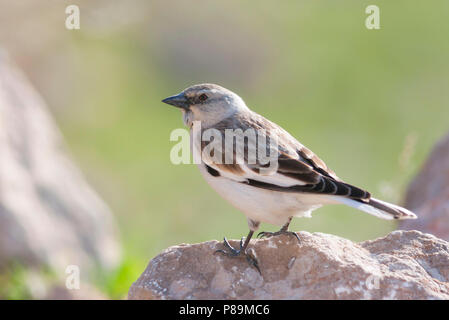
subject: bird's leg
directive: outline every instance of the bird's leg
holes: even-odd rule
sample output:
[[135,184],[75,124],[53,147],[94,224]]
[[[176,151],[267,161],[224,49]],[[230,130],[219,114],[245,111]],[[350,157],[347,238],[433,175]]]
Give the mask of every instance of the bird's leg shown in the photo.
[[255,231],[251,230],[250,230],[244,242],[244,236],[240,241],[240,248],[236,249],[229,244],[228,240],[224,236],[223,246],[224,244],[225,249],[220,249],[215,251],[214,254],[218,252],[230,257],[235,257],[243,255],[245,256],[249,264],[257,269],[260,274],[261,274],[258,264],[258,262],[255,257],[254,257],[247,252],[247,248],[252,237]]
[[301,241],[297,233],[296,232],[288,231],[289,224],[290,224],[293,217],[289,217],[288,221],[282,227],[279,231],[275,232],[269,232],[263,231],[258,234],[257,237],[263,238],[266,237],[270,237],[279,235],[284,234],[295,236],[299,243],[301,242]]

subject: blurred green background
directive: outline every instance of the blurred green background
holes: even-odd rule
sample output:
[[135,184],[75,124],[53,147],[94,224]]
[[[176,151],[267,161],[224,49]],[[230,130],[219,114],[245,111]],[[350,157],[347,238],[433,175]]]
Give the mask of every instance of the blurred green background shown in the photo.
[[[344,180],[367,189],[379,198],[400,203],[405,189],[438,138],[447,131],[449,122],[449,36],[449,1],[257,1],[47,1],[1,2],[1,43],[25,71],[49,105],[65,137],[71,153],[89,181],[112,208],[119,225],[125,254],[123,266],[111,275],[106,275],[101,287],[112,297],[122,297],[144,269],[149,260],[168,246],[223,238],[239,238],[247,234],[247,223],[243,215],[213,192],[202,179],[195,165],[173,165],[168,156],[173,143],[169,141],[170,131],[183,126],[179,111],[161,103],[162,99],[196,83],[210,82],[219,84],[239,94],[252,109],[279,124],[318,155]],[[321,208],[313,214],[313,219],[295,219],[290,229],[331,233],[357,241],[379,237],[396,228],[395,222],[380,220],[351,208],[337,206]],[[70,4],[78,4],[81,11],[81,30],[65,30],[65,7]],[[380,7],[380,30],[367,30],[365,8],[372,3]],[[262,225],[261,230],[277,230],[274,226]]]

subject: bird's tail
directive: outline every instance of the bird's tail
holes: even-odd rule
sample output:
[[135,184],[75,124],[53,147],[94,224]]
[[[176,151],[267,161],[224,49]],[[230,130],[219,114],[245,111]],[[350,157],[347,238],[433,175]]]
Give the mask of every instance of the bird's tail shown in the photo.
[[414,213],[406,209],[396,205],[373,198],[369,198],[368,202],[364,202],[360,200],[351,199],[342,197],[335,197],[333,198],[339,202],[358,209],[375,216],[380,218],[389,220],[396,219],[416,219],[417,217]]

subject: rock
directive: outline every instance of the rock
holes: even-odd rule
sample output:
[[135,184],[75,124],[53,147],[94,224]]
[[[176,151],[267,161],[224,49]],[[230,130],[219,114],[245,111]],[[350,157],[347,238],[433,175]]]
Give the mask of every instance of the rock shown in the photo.
[[118,264],[120,257],[120,248],[117,238],[117,229],[112,214],[107,206],[87,183],[79,170],[67,155],[62,138],[43,100],[35,91],[21,72],[11,64],[4,52],[0,52],[0,267],[15,263],[23,265],[36,265],[48,267],[59,276],[66,277],[65,270],[68,265],[75,265],[79,267],[82,275],[86,275],[87,269],[93,266],[112,268]]
[[414,229],[434,234],[436,236],[449,241],[449,144],[449,132],[434,148],[420,172],[410,185],[406,195],[405,206],[416,213],[420,219],[414,220],[402,220],[399,225],[400,228],[409,230]]
[[[394,231],[385,237],[357,244],[336,236],[320,233],[300,232],[301,244],[294,238],[284,235],[262,240],[252,240],[250,244],[259,262],[261,273],[249,266],[244,257],[232,258],[213,253],[218,249],[222,249],[223,245],[216,240],[192,245],[184,244],[168,248],[151,260],[145,271],[131,287],[128,295],[128,299],[449,299],[449,243],[433,236],[416,231]],[[238,241],[231,241],[232,246],[238,246]]]
[[44,300],[105,300],[108,298],[101,292],[97,288],[85,283],[82,283],[79,289],[74,289],[70,290],[65,287],[60,285],[56,285],[51,287],[47,290],[46,295],[43,297],[38,296],[37,299]]

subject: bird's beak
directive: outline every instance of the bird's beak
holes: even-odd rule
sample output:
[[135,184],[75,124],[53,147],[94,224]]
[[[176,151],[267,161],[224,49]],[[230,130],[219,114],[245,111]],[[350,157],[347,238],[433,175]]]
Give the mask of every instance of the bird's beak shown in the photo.
[[184,109],[188,109],[190,105],[188,100],[184,93],[180,93],[180,94],[172,96],[169,97],[162,100],[162,102],[180,108]]

